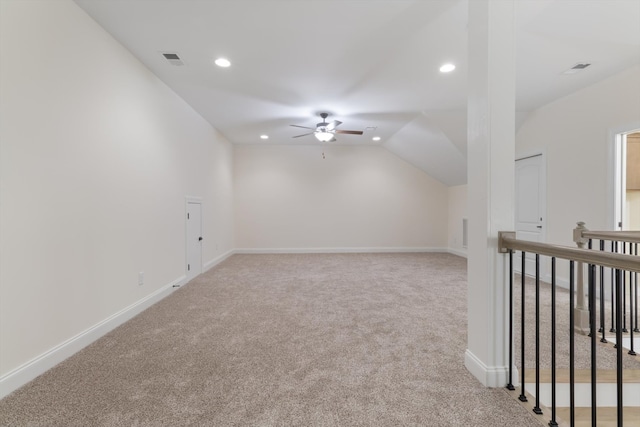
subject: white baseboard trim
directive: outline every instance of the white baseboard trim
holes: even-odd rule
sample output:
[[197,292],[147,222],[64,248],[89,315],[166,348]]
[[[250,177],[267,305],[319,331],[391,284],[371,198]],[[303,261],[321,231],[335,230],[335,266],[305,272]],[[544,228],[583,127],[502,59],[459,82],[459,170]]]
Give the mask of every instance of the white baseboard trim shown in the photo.
[[95,325],[60,344],[22,365],[0,377],[0,399],[21,387],[82,349],[167,296],[177,289],[185,281],[186,277],[182,276],[138,301],[121,310]]
[[[563,288],[568,290],[569,288],[569,282],[568,278],[557,276],[556,277],[556,285],[561,288]],[[552,280],[551,275],[552,274],[544,274],[541,279],[545,282],[550,284]]]
[[467,254],[466,250],[462,250],[453,248],[448,248],[447,251],[448,253],[459,256],[465,258],[467,258]]
[[468,349],[465,351],[465,366],[485,387],[506,387],[508,380],[508,368],[505,366],[496,366],[490,367],[485,364]]
[[234,251],[237,254],[302,254],[325,253],[409,253],[432,252],[448,252],[447,248],[421,247],[341,247],[339,248],[241,248]]
[[236,252],[235,250],[230,250],[225,253],[209,261],[203,265],[203,273],[209,270],[228,258]]
[[[569,281],[567,277],[556,276],[556,285],[561,288],[569,290]],[[552,279],[550,273],[541,274],[540,280],[545,283],[551,284]],[[525,277],[534,278],[536,274],[531,274],[527,272]],[[514,269],[515,274],[520,274],[520,269]]]

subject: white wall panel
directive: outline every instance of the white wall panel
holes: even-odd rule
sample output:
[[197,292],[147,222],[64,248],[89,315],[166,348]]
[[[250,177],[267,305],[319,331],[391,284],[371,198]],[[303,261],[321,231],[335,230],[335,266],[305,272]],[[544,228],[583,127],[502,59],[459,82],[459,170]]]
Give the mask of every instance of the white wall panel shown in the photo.
[[[1,1],[0,46],[2,57],[0,64],[0,235],[0,377],[16,369],[185,275],[185,195],[203,198],[204,263],[212,260],[233,249],[232,149],[222,136],[71,1]],[[138,272],[144,272],[144,285],[138,285]]]
[[240,249],[405,248],[446,248],[447,236],[447,187],[380,147],[332,146],[307,146],[253,145],[235,147],[235,154],[236,246]]
[[[640,127],[640,66],[635,66],[605,80],[546,105],[531,113],[516,135],[516,155],[544,151],[547,159],[547,243],[573,246],[572,231],[578,221],[584,221],[589,229],[596,230],[613,229],[613,144],[615,133]],[[558,268],[561,279],[565,284],[568,273],[563,265]]]

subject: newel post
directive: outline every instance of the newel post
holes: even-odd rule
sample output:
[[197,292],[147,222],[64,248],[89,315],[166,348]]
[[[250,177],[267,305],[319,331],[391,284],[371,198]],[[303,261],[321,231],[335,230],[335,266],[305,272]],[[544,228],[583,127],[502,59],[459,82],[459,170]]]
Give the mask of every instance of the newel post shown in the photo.
[[[590,325],[589,310],[586,301],[586,296],[584,280],[584,267],[582,262],[578,261],[576,264],[576,297],[577,299],[574,311],[575,319],[575,331],[585,335],[590,334]],[[581,221],[577,222],[577,226],[573,231],[573,240],[576,244],[578,248],[584,249],[589,239],[582,236],[584,232],[588,230],[585,226],[584,222]]]

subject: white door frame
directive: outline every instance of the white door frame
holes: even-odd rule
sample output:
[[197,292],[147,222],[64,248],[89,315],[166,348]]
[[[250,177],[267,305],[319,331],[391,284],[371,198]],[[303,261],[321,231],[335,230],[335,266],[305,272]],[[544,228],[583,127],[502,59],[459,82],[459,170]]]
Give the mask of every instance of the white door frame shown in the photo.
[[[541,227],[540,232],[540,242],[547,242],[547,235],[546,231],[547,227],[547,165],[546,150],[543,149],[534,151],[526,152],[516,155],[514,162],[534,157],[540,157],[541,177],[541,182],[538,195],[539,201],[539,206],[542,217],[540,223]],[[521,263],[514,258],[514,271],[521,272]],[[545,264],[544,257],[541,257],[540,270],[541,277],[545,274],[544,265]],[[528,276],[535,276],[535,270],[527,269],[526,274]],[[514,206],[514,215],[518,207]],[[515,256],[519,261],[520,257]],[[514,219],[514,229],[515,227],[515,217]],[[517,204],[517,197],[515,197],[516,202]],[[514,183],[516,178],[514,175]]]
[[620,134],[616,135],[615,158],[615,177],[614,175],[616,189],[615,192],[615,202],[614,206],[615,212],[614,230],[620,231],[623,230],[626,225],[626,214],[625,210],[626,204],[626,142],[627,140],[625,132]]
[[[618,224],[621,219],[623,206],[622,191],[626,186],[622,187],[622,173],[626,165],[621,164],[622,156],[621,158],[622,139],[620,135],[640,132],[640,121],[637,121],[609,129],[608,136],[608,150],[609,158],[607,170],[607,197],[608,201],[607,218],[607,223],[611,230],[620,230]],[[590,224],[586,224],[587,228]]]
[[[191,274],[188,268],[189,261],[189,244],[188,240],[189,234],[188,218],[189,208],[189,204],[199,204],[200,206],[201,217],[200,220],[200,233],[203,234],[202,225],[202,204],[203,200],[201,197],[187,196],[185,198],[185,265],[185,276],[187,281],[194,277]],[[200,262],[200,267],[199,271],[202,271],[202,253],[201,251]]]

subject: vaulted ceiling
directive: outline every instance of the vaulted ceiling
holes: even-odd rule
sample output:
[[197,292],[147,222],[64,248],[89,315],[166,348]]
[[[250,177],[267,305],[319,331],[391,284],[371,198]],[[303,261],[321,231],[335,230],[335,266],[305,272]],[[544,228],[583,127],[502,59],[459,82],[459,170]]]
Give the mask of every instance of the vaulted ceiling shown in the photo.
[[[340,128],[364,131],[363,135],[339,135],[336,144],[381,145],[447,185],[466,183],[467,21],[467,0],[75,0],[81,7],[234,144],[320,144],[312,135],[292,139],[304,131],[290,124],[315,127],[320,112],[330,112],[330,118],[344,122]],[[536,108],[596,82],[640,62],[640,0],[516,0],[517,89],[517,126]],[[220,69],[212,62],[221,56],[230,59],[232,66]],[[577,74],[562,74],[578,63],[592,64]],[[172,65],[162,53],[176,53],[184,65]],[[444,75],[438,68],[447,62],[455,63],[457,69]]]

